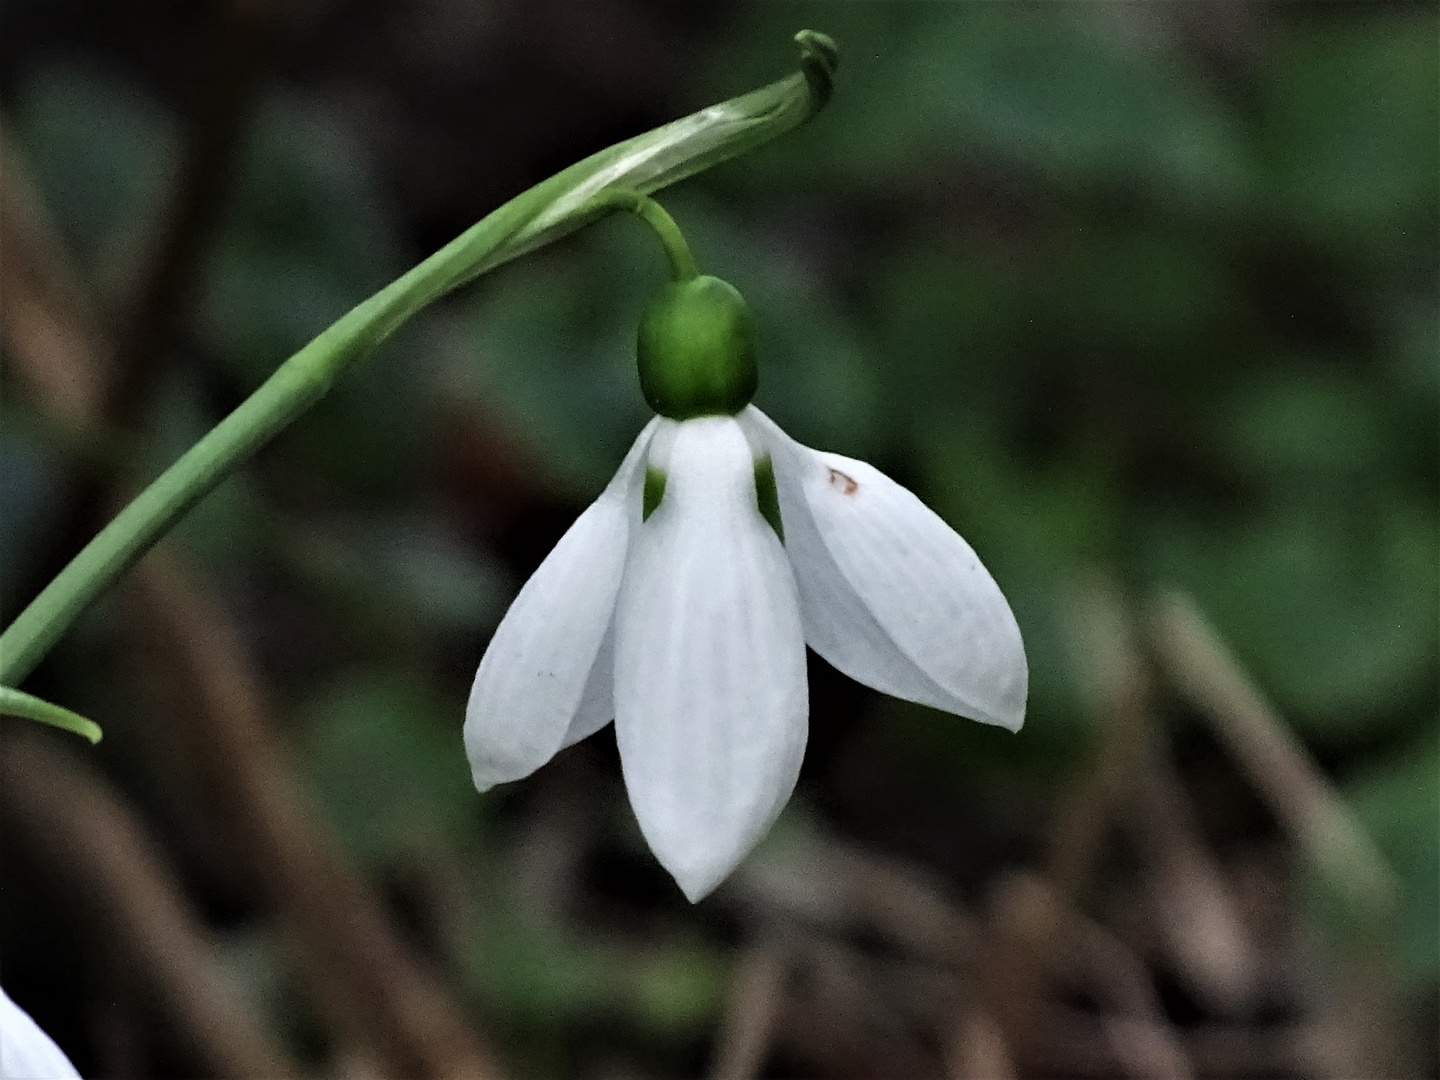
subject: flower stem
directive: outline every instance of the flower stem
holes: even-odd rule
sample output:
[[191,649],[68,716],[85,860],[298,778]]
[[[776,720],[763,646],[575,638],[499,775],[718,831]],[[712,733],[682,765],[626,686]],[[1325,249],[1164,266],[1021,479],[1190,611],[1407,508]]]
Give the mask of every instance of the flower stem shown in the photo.
[[627,210],[641,218],[653,231],[665,251],[672,279],[681,283],[695,279],[698,275],[698,269],[692,253],[676,222],[659,203],[638,191],[615,188],[606,191],[596,198],[594,206]]
[[70,731],[87,739],[94,745],[102,739],[102,729],[92,721],[71,711],[24,692],[0,685],[0,714],[11,715],[46,723]]
[[[207,493],[326,393],[335,378],[428,303],[500,264],[541,247],[597,219],[611,190],[620,189],[644,195],[744,153],[809,120],[827,101],[835,64],[833,44],[823,36],[804,30],[796,38],[801,50],[801,71],[748,94],[723,102],[592,155],[512,199],[432,256],[346,314],[279,367],[268,380],[130,503],[53,579],[0,636],[0,686],[18,686],[75,618]],[[670,251],[673,272],[694,274],[693,261],[675,263],[676,252],[688,253],[682,238]],[[664,224],[646,217],[663,237]]]

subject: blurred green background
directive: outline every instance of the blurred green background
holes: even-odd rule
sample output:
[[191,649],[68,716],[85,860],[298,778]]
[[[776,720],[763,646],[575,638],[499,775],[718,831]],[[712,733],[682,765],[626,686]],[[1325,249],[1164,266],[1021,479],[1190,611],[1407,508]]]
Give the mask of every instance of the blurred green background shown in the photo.
[[[762,344],[760,405],[802,442],[869,460],[911,487],[970,540],[1013,604],[1032,670],[1028,723],[1016,737],[862,691],[812,658],[812,739],[798,795],[758,860],[807,887],[801,852],[832,842],[895,860],[962,905],[978,905],[1000,874],[1038,860],[1052,816],[1092,760],[1096,734],[1066,629],[1076,581],[1100,573],[1138,600],[1160,585],[1188,590],[1366,828],[1400,883],[1387,979],[1418,1069],[1433,1074],[1440,874],[1437,642],[1440,460],[1440,18],[1436,4],[778,3],[469,4],[460,0],[321,0],[298,6],[10,1],[0,11],[2,129],[108,349],[106,436],[80,436],[33,391],[7,334],[0,433],[0,593],[9,619],[92,533],[119,491],[155,474],[331,320],[524,186],[613,141],[779,76],[794,62],[788,38],[806,25],[834,35],[842,57],[835,99],[808,128],[664,195],[704,268],[736,284],[752,304]],[[734,965],[777,887],[762,873],[692,910],[648,856],[630,819],[608,731],[518,785],[476,796],[458,737],[473,666],[517,587],[611,473],[646,416],[633,371],[633,328],[664,264],[636,223],[613,219],[482,279],[416,320],[176,530],[182,557],[239,630],[303,794],[398,928],[516,1076],[681,1076],[705,1069],[730,1006]],[[49,739],[66,760],[86,758],[151,829],[216,945],[219,968],[309,1070],[345,1073],[344,1042],[291,962],[293,943],[225,839],[226,825],[151,692],[166,655],[135,648],[135,610],[120,596],[100,603],[27,685],[101,722],[108,736],[97,752]],[[172,1029],[119,947],[24,843],[12,844],[0,893],[4,983],[90,1075],[199,1075],[212,1065]],[[1352,976],[1306,966],[1318,949],[1370,940],[1312,898],[1275,822],[1193,712],[1169,696],[1161,704],[1202,830],[1226,874],[1258,854],[1283,894],[1283,971],[1229,1020],[1254,1027],[1310,1016]],[[829,1075],[846,1071],[777,1036],[765,1075]],[[1175,988],[1145,944],[1168,1022],[1182,1029],[1215,1017]],[[203,210],[176,232],[177,191],[201,191]]]

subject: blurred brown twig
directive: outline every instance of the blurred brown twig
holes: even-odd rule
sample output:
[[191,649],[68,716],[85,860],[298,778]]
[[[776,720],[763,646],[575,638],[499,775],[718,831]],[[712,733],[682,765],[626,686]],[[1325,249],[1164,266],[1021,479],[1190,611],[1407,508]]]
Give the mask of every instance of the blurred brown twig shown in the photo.
[[1181,693],[1201,711],[1279,820],[1316,867],[1346,895],[1347,899],[1374,919],[1386,919],[1396,909],[1399,893],[1393,872],[1303,745],[1267,702],[1194,602],[1181,592],[1161,592],[1153,602],[1150,630],[1156,654]]
[[277,1078],[298,1076],[302,1072],[247,1002],[237,996],[217,965],[215,945],[142,822],[100,776],[78,761],[51,748],[48,740],[30,733],[6,737],[0,744],[0,802],[9,837],[20,837],[37,862],[42,860],[67,895],[98,914],[106,932],[98,936],[112,940],[144,975],[176,1029],[184,1033],[217,1075]]

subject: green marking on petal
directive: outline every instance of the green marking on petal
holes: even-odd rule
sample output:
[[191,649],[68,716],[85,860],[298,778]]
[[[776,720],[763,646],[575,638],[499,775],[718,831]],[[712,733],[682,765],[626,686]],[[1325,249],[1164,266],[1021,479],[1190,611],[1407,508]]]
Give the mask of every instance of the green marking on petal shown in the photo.
[[755,489],[759,512],[771,526],[783,544],[784,532],[772,459],[767,456],[755,461],[754,470]]
[[648,519],[659,506],[663,498],[667,480],[666,474],[661,470],[651,467],[647,467],[644,481],[642,505],[642,522]]
[[13,715],[53,725],[82,736],[94,744],[101,740],[102,734],[100,727],[92,721],[71,711],[24,692],[7,687],[0,687],[0,714]]

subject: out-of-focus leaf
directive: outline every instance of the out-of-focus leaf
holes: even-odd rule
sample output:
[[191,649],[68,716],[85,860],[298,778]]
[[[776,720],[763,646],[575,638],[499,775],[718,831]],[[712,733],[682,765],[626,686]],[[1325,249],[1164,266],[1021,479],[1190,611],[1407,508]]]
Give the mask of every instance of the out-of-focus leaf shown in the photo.
[[1149,553],[1157,580],[1174,580],[1189,588],[1289,717],[1308,734],[1336,745],[1363,733],[1381,719],[1392,721],[1434,693],[1437,658],[1437,530],[1433,509],[1382,489],[1363,505],[1291,502],[1221,528],[1206,528],[1194,519],[1151,528]]
[[1437,237],[1435,208],[1440,197],[1440,67],[1434,60],[1440,23],[1432,6],[1404,9],[1384,9],[1369,19],[1322,20],[1281,37],[1264,68],[1264,121],[1257,133],[1257,151],[1281,215],[1295,219],[1316,240],[1357,245],[1391,260],[1411,261],[1413,251],[1432,263]]
[[438,700],[404,675],[381,672],[355,672],[316,696],[303,711],[304,761],[350,848],[364,861],[381,866],[403,860],[408,854],[466,847],[471,841],[479,805],[468,771],[460,733],[463,716],[460,703]]
[[[384,203],[377,197],[360,148],[321,106],[294,96],[271,96],[253,121],[228,227],[211,254],[204,281],[201,326],[243,387],[250,390],[330,323],[404,269],[405,258]],[[281,438],[326,474],[361,490],[391,490],[405,483],[418,452],[429,380],[416,367],[424,361],[423,332],[411,329],[345,375],[311,413]]]
[[[1199,80],[1186,77],[1185,62],[1160,39],[1143,40],[1065,6],[1013,9],[997,5],[969,5],[948,9],[959,24],[922,38],[905,65],[916,73],[915,96],[968,141],[981,141],[1053,178],[1079,172],[1105,178],[1134,173],[1170,196],[1228,192],[1241,182],[1240,151],[1217,103],[1208,98]],[[1014,24],[1018,14],[1024,21],[1023,33]]]
[[1038,313],[1026,301],[1023,270],[987,253],[939,249],[928,238],[907,244],[870,274],[879,331],[887,356],[875,358],[886,375],[882,390],[888,402],[921,413],[1007,414],[1007,394],[1017,378],[1017,356],[1034,331]]
[[340,610],[353,612],[371,623],[389,624],[406,638],[419,629],[474,633],[495,626],[515,588],[504,568],[483,551],[471,549],[447,535],[443,521],[418,517],[409,519],[390,518],[347,522],[345,528],[320,531],[310,527],[291,526],[298,537],[282,551],[284,558],[334,600]]
[[1237,382],[1217,403],[1215,422],[1222,443],[1239,469],[1279,490],[1297,483],[1331,488],[1340,485],[1339,495],[1352,494],[1356,483],[1394,474],[1400,465],[1392,431],[1388,429],[1374,386],[1341,372],[1317,370],[1288,370],[1278,366]]
[[846,62],[823,142],[812,130],[754,164],[748,182],[763,182],[799,172],[807,181],[922,183],[933,171],[907,169],[919,158],[994,162],[1030,171],[1046,182],[1140,182],[1165,199],[1204,203],[1229,202],[1245,192],[1249,180],[1241,142],[1221,103],[1164,37],[1130,33],[1084,8],[1065,5],[948,4],[944,5],[851,5],[772,7],[749,32],[759,35],[807,10],[824,19],[846,47]]
[[168,190],[177,145],[174,119],[142,90],[116,73],[73,64],[55,64],[36,73],[21,86],[14,111],[16,135],[38,180],[49,215],[95,281],[110,292],[128,288],[134,268],[129,258],[138,253],[137,242],[152,224]]
[[670,1039],[694,1037],[713,1023],[722,1001],[726,974],[724,964],[712,946],[682,936],[642,948],[634,943],[579,936],[575,932],[548,925],[521,910],[507,907],[491,912],[474,952],[470,973],[477,992],[514,1024],[551,1029],[557,1024],[605,1020],[622,1023],[652,1035]]
[[[1434,296],[1424,296],[1404,305],[1394,318],[1391,346],[1396,365],[1397,381],[1404,389],[1414,391],[1405,397],[1423,419],[1426,433],[1430,431],[1434,416],[1433,403],[1440,398],[1440,306],[1435,305]],[[1435,441],[1429,440],[1432,450]]]
[[1346,786],[1346,793],[1360,821],[1395,870],[1401,890],[1401,960],[1404,973],[1412,982],[1433,986],[1440,981],[1440,830],[1440,740],[1432,735],[1386,763],[1366,771]]
[[633,253],[593,251],[582,236],[573,249],[545,254],[497,272],[478,294],[471,313],[469,345],[454,375],[457,388],[502,411],[533,453],[561,483],[579,493],[598,494],[651,414],[640,395],[634,360],[634,338],[644,288],[657,288],[663,279],[658,258],[637,245]]
[[1193,355],[1198,344],[1212,345],[1211,337],[1237,308],[1232,272],[1224,265],[1225,251],[1209,236],[1173,232],[1158,221],[1148,218],[1137,228],[1110,227],[1093,236],[1087,230],[1057,239],[1046,265],[1032,268],[1031,287],[1035,305],[1051,309],[1076,339],[1096,342],[1112,354],[1121,346],[1157,381],[1167,385],[1186,374],[1177,363]]
[[59,506],[57,487],[60,477],[55,460],[46,451],[37,431],[16,414],[8,410],[0,418],[0,520],[0,596],[6,596],[18,584],[15,577],[34,553],[35,546]]

